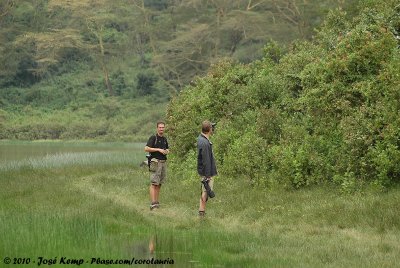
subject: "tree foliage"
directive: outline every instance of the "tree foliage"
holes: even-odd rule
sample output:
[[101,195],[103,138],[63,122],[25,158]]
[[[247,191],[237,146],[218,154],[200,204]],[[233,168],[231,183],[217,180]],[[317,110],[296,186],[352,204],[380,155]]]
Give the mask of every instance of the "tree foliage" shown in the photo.
[[400,182],[400,169],[398,164],[400,159],[400,103],[399,86],[400,54],[397,28],[399,22],[396,1],[389,1],[384,5],[377,1],[364,1],[361,6],[361,13],[353,19],[347,19],[343,11],[331,12],[312,41],[300,41],[293,43],[286,54],[282,54],[274,43],[267,46],[262,60],[249,64],[225,61],[213,66],[207,75],[183,90],[170,104],[168,111],[168,124],[171,143],[177,152],[174,160],[185,162],[188,155],[193,156],[200,123],[205,119],[218,121],[218,127],[213,139],[221,173],[228,178],[246,178],[251,183],[268,187],[280,186],[294,188],[329,182],[337,183],[346,191],[351,192],[363,185],[386,187]]
[[[310,38],[312,30],[326,13],[327,9],[339,6],[336,0],[329,0],[322,4],[318,1],[282,0],[238,0],[232,1],[218,0],[206,1],[200,0],[182,1],[178,0],[158,1],[145,1],[141,0],[119,1],[103,0],[99,1],[21,0],[5,0],[0,3],[0,40],[1,62],[0,84],[4,86],[29,86],[51,76],[60,74],[57,70],[66,70],[63,66],[74,53],[80,56],[73,60],[85,63],[98,70],[99,76],[103,78],[108,95],[113,95],[111,76],[118,68],[116,62],[127,64],[138,64],[139,68],[152,68],[172,91],[179,90],[196,76],[205,74],[209,66],[224,57],[231,57],[247,63],[261,57],[263,45],[271,39],[286,43],[296,38]],[[356,0],[348,0],[344,6],[349,6]],[[134,78],[137,74],[126,73]]]
[[[127,136],[128,124],[112,125],[114,115],[119,113],[97,113],[102,119],[92,127],[93,131],[85,132],[80,130],[86,120],[97,121],[88,115],[87,109],[95,107],[107,97],[111,103],[115,98],[122,103],[147,103],[160,102],[163,109],[170,96],[176,94],[186,85],[198,81],[196,77],[203,76],[211,66],[219,66],[218,61],[225,59],[247,64],[263,57],[263,47],[267,42],[270,59],[276,63],[280,61],[287,45],[296,38],[311,39],[312,29],[321,22],[329,9],[339,7],[348,10],[356,0],[329,0],[325,1],[307,0],[184,0],[115,0],[83,1],[37,0],[2,0],[0,4],[0,106],[6,113],[0,133],[1,138],[25,138],[29,139],[58,137],[65,138],[91,138],[98,132],[100,139],[106,133],[122,133],[123,138]],[[237,79],[232,72],[232,87],[226,87],[220,93],[208,85],[211,94],[220,95],[219,110],[215,117],[233,115],[259,101],[268,102],[270,106],[279,96],[273,88],[281,83],[272,76],[266,76],[250,89],[245,86],[254,69],[246,66]],[[51,121],[39,122],[47,114],[65,116],[60,110],[81,115],[70,121],[52,117],[53,121],[62,123],[55,125]],[[146,106],[150,111],[142,111],[138,114],[125,113],[131,117],[159,119],[164,110],[155,111]],[[292,94],[299,94],[299,80],[295,73],[290,82],[293,87]],[[225,101],[231,103],[252,96],[249,103],[240,103],[228,109],[224,105]],[[55,129],[54,136],[41,132],[41,128]],[[131,120],[141,127],[147,123],[139,119]],[[270,83],[269,93],[265,94],[264,82]],[[392,24],[395,30],[399,24]],[[22,113],[26,120],[20,119]]]

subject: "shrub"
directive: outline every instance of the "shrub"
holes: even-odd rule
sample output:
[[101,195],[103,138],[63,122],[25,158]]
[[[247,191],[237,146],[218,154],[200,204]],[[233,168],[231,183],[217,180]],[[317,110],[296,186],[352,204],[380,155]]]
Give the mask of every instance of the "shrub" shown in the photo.
[[[181,160],[188,156],[192,157],[200,122],[204,119],[218,120],[219,124],[213,138],[220,172],[228,178],[243,179],[255,185],[276,186],[298,188],[310,185],[331,182],[338,184],[347,194],[356,191],[369,184],[385,187],[400,182],[400,121],[399,116],[400,102],[399,83],[400,56],[397,38],[398,18],[392,9],[382,5],[365,4],[365,9],[352,22],[345,20],[345,14],[341,12],[330,13],[324,25],[312,42],[295,42],[284,56],[274,45],[267,48],[264,59],[248,65],[237,64],[231,61],[224,61],[214,66],[206,77],[201,78],[174,98],[168,109],[169,136]],[[391,7],[395,7],[395,1],[390,1]]]

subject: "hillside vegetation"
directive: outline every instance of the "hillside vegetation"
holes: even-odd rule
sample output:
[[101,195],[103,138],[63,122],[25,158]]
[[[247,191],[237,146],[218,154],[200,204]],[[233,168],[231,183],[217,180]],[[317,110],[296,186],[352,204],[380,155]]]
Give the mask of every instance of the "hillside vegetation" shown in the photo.
[[230,60],[214,65],[205,77],[198,79],[172,100],[168,108],[168,124],[171,143],[175,151],[175,172],[186,178],[195,177],[195,138],[199,132],[199,125],[205,118],[218,122],[217,130],[213,138],[220,174],[224,174],[224,179],[244,179],[253,184],[268,187],[283,186],[287,188],[298,188],[314,184],[335,183],[341,186],[343,191],[350,192],[369,186],[381,189],[400,182],[400,87],[400,55],[399,51],[400,27],[400,7],[397,1],[363,1],[360,14],[351,20],[346,19],[345,14],[339,11],[331,12],[319,30],[314,40],[295,42],[287,53],[282,53],[280,46],[273,44],[266,46],[263,59],[250,64],[243,64]]
[[52,0],[5,0],[0,2],[0,139],[83,139],[124,140],[144,140],[153,130],[155,121],[165,116],[165,108],[170,96],[175,95],[195,77],[205,75],[210,65],[224,58],[230,58],[243,63],[248,63],[261,58],[263,45],[274,40],[283,46],[296,39],[310,39],[314,28],[320,25],[329,9],[340,8],[350,11],[349,16],[354,13],[355,0],[338,1],[334,0],[321,1],[285,0],[266,1],[242,0],[184,0],[101,0],[97,1],[79,0],[68,1]]

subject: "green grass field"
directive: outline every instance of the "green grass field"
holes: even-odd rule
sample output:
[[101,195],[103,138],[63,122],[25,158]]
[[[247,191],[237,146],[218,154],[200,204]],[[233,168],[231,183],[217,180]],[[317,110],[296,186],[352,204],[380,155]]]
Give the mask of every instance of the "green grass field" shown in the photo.
[[[230,182],[222,176],[217,178],[215,184],[216,197],[208,203],[206,219],[199,219],[197,215],[200,187],[196,178],[178,178],[169,173],[169,181],[161,189],[161,209],[149,212],[148,189],[148,173],[138,165],[144,158],[142,144],[100,144],[98,150],[69,151],[0,162],[0,267],[33,267],[38,265],[38,258],[57,259],[54,267],[66,267],[59,261],[63,257],[89,260],[79,267],[104,267],[104,265],[89,264],[92,258],[109,259],[151,259],[174,260],[175,267],[396,267],[400,261],[400,189],[396,188],[384,193],[367,192],[350,195],[341,194],[334,186],[317,187],[295,191],[265,191],[241,182]],[[19,259],[30,258],[30,265],[12,264]],[[7,266],[4,262],[5,257],[11,258],[12,263]],[[119,264],[106,267],[129,267]],[[59,143],[66,147],[74,143]],[[1,142],[0,146],[6,144],[11,142]],[[32,146],[41,145],[36,141]]]

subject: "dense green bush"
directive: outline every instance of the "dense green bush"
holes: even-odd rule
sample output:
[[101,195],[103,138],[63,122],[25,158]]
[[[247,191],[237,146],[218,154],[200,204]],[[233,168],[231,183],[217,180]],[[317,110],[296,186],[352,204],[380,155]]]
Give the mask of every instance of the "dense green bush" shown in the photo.
[[357,190],[364,185],[387,187],[400,181],[400,118],[399,114],[400,106],[399,76],[400,62],[399,43],[397,39],[399,18],[395,13],[395,0],[383,5],[376,1],[366,1],[362,3],[362,12],[351,21],[346,20],[346,15],[338,10],[330,14],[312,42],[294,42],[285,55],[273,43],[266,47],[264,59],[247,65],[224,61],[212,67],[208,75],[196,81],[172,101],[168,109],[168,123],[171,142],[177,154],[173,161],[193,161],[187,159],[195,157],[195,144],[202,119],[216,120],[219,124],[213,139],[219,170],[227,178],[243,178],[253,184],[269,187],[279,186],[294,188],[329,182],[338,183],[346,193]]
[[137,81],[136,88],[139,95],[149,95],[153,94],[156,89],[156,83],[158,79],[158,78],[155,73],[151,72],[142,72],[137,74]]

